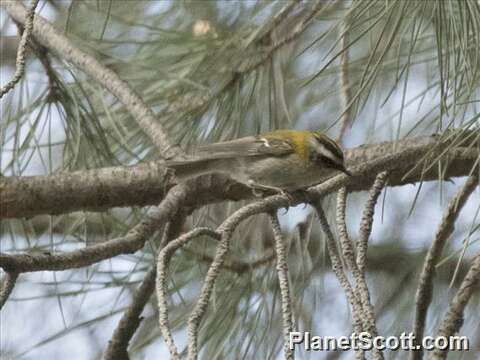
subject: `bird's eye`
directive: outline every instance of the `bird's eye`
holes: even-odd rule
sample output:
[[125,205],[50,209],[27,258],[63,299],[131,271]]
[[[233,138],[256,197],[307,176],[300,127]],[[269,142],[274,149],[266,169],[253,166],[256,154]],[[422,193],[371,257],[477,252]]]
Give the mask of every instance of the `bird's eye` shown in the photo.
[[337,164],[331,159],[327,157],[323,156],[321,156],[317,158],[317,160],[318,162],[323,164],[328,167],[335,168],[337,168]]

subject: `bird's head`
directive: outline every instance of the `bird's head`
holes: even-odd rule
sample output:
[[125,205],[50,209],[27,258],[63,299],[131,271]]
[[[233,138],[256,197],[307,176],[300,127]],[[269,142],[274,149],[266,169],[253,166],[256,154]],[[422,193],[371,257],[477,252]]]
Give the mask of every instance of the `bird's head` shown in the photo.
[[315,131],[314,130],[308,140],[309,154],[310,161],[312,161],[319,166],[328,168],[340,171],[350,176],[352,175],[345,167],[343,151],[339,145],[333,140],[321,132]]

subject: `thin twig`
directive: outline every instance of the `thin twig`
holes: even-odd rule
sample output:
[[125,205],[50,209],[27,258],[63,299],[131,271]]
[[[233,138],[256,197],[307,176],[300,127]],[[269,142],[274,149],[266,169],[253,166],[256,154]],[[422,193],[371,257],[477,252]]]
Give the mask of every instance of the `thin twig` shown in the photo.
[[[477,254],[474,258],[472,264],[459,289],[450,304],[448,311],[441,324],[436,337],[444,336],[443,337],[449,338],[457,333],[460,329],[464,322],[463,313],[475,289],[475,285],[480,283],[480,254]],[[432,359],[437,360],[442,360],[447,358],[448,348],[445,350],[441,350],[437,348],[434,351]]]
[[198,358],[198,348],[197,344],[198,338],[198,331],[200,323],[206,311],[214,285],[219,274],[229,248],[230,241],[232,233],[230,232],[223,232],[221,240],[217,248],[214,260],[209,268],[198,300],[188,319],[187,331],[188,337],[188,359],[193,360]]
[[[77,47],[66,37],[41,16],[37,15],[33,22],[33,34],[38,41],[44,46],[54,51],[67,61],[74,65],[97,81],[114,95],[125,107],[130,113],[139,126],[158,149],[162,157],[169,158],[183,156],[183,151],[177,146],[173,146],[170,141],[171,138],[157,119],[154,113],[136,92],[112,70],[104,66],[93,56],[84,52]],[[20,23],[26,24],[28,15],[25,6],[19,1],[2,1],[1,5],[6,9],[10,16]]]
[[[363,301],[361,299],[362,293],[365,294],[365,292],[358,291],[359,287],[359,281],[361,282],[362,277],[359,271],[356,263],[353,243],[349,237],[346,224],[346,214],[345,216],[346,206],[347,192],[345,187],[342,187],[338,192],[337,196],[336,219],[338,235],[343,257],[345,261],[347,269],[353,273],[356,284],[354,289],[355,299],[357,304],[358,310],[361,314],[355,319],[358,323],[354,326],[358,334],[369,327],[364,325],[362,319],[365,319],[363,307]],[[363,350],[360,350],[355,353],[357,359],[365,359],[365,355]],[[368,287],[367,289],[367,295],[368,293]]]
[[17,273],[19,272],[6,272],[5,276],[4,277],[1,282],[0,289],[0,308],[1,310],[8,299],[14,287],[19,274]]
[[293,332],[293,325],[292,302],[289,285],[288,272],[288,257],[284,239],[276,213],[270,213],[269,217],[275,240],[276,262],[277,262],[276,266],[280,288],[282,307],[284,342],[284,349],[285,359],[292,360],[294,359],[294,349],[289,346],[290,333]]
[[[378,334],[374,309],[371,301],[365,273],[366,263],[366,257],[368,245],[368,240],[371,234],[373,219],[375,205],[380,194],[386,183],[388,176],[388,172],[383,172],[378,174],[369,192],[369,196],[365,205],[360,225],[360,230],[359,239],[357,243],[357,251],[356,266],[352,269],[356,285],[355,292],[361,303],[363,314],[364,330],[368,331],[371,336],[377,336]],[[373,354],[375,359],[383,359],[383,354],[379,349],[373,348]]]
[[[255,260],[248,262],[241,261],[237,259],[229,259],[222,265],[222,269],[230,271],[240,275],[248,271],[254,270],[271,262],[275,257],[275,253],[270,251],[268,253],[262,256]],[[195,252],[189,249],[185,249],[183,250],[190,253],[198,260],[204,262],[211,263],[214,257],[206,253],[195,251]]]
[[360,227],[359,239],[357,245],[357,256],[356,260],[358,268],[361,272],[365,272],[366,260],[366,256],[368,245],[368,240],[371,234],[374,212],[374,208],[381,192],[385,185],[389,173],[385,171],[377,175],[375,181],[370,190],[368,199],[363,212]]
[[13,88],[19,82],[23,75],[25,70],[25,57],[27,45],[27,42],[32,32],[33,26],[33,22],[35,15],[35,10],[38,4],[39,0],[33,0],[31,6],[28,10],[26,14],[25,22],[24,26],[24,30],[20,40],[17,52],[16,61],[16,69],[13,78],[6,84],[0,89],[0,99]]
[[288,2],[284,5],[282,9],[281,9],[272,17],[271,21],[265,24],[265,28],[260,31],[265,33],[265,35],[260,36],[260,40],[261,39],[272,34],[272,33],[288,16],[296,5],[300,3],[300,0],[293,0]]
[[159,327],[170,352],[172,359],[179,359],[178,350],[174,342],[173,337],[168,322],[167,286],[167,276],[168,266],[175,251],[196,237],[204,235],[210,236],[217,239],[221,236],[218,233],[209,228],[197,228],[186,233],[174,240],[168,243],[160,252],[158,256],[157,265],[156,294],[157,294],[159,315]]
[[351,286],[345,273],[331,229],[329,225],[325,214],[320,204],[313,204],[318,216],[322,230],[326,237],[327,248],[331,262],[333,271],[340,283],[345,293],[350,306],[353,320],[353,326],[354,330],[358,335],[362,330],[362,311],[361,304],[355,295],[354,291]]
[[[455,222],[461,210],[472,193],[478,184],[478,176],[470,176],[464,185],[450,201],[438,228],[434,239],[426,257],[420,277],[416,293],[415,318],[413,332],[416,339],[420,339],[424,336],[425,325],[428,309],[432,299],[433,287],[433,280],[435,276],[435,268],[436,264],[439,260],[446,243],[453,232],[455,226]],[[423,351],[421,348],[416,351],[412,352],[410,356],[410,360],[420,360],[423,356]]]
[[294,26],[293,30],[289,32],[286,36],[276,41],[266,49],[260,59],[252,63],[248,62],[244,63],[238,70],[239,73],[247,73],[254,70],[262,65],[279,49],[294,40],[303,33],[313,20],[317,16],[338,2],[340,0],[333,0],[326,3],[321,0],[319,0],[314,6],[307,16],[302,19],[298,24]]

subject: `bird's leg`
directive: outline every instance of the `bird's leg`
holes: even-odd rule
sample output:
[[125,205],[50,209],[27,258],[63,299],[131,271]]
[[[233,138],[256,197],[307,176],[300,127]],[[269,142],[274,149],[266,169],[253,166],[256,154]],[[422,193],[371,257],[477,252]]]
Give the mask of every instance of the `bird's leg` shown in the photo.
[[285,194],[284,190],[278,187],[271,186],[258,183],[253,180],[248,180],[248,186],[251,188],[255,195],[260,194],[262,193],[258,193],[258,190],[263,191],[268,191],[277,193],[281,194]]

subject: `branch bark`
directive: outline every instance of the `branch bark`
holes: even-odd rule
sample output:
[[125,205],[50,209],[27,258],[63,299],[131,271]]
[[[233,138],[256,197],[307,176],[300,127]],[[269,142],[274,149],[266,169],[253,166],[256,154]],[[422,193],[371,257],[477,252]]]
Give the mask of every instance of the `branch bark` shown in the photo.
[[290,360],[294,360],[294,349],[290,348],[289,342],[290,333],[294,331],[294,325],[292,307],[292,298],[290,290],[290,285],[288,275],[288,256],[284,237],[281,231],[280,224],[276,213],[270,213],[269,216],[272,229],[274,234],[276,259],[276,266],[278,277],[281,296],[282,308],[284,343],[284,349],[285,359]]
[[114,360],[123,359],[128,360],[129,356],[127,350],[129,342],[135,332],[140,324],[142,317],[140,316],[154,289],[156,270],[153,265],[145,275],[145,276],[141,284],[135,293],[132,303],[126,311],[119,322],[104,354],[103,360]]
[[208,228],[197,228],[184,234],[171,242],[161,250],[158,256],[157,265],[156,291],[158,303],[159,319],[159,326],[163,337],[167,345],[172,359],[180,359],[177,348],[174,342],[172,334],[169,326],[168,317],[167,288],[167,277],[168,267],[171,259],[176,250],[183,246],[190,241],[195,238],[203,235],[212,237],[218,240],[220,237],[218,233]]
[[[327,248],[333,271],[345,293],[347,299],[350,306],[353,322],[353,329],[358,334],[364,331],[364,310],[362,307],[361,299],[357,298],[354,290],[351,285],[345,272],[342,263],[336,244],[334,237],[324,211],[320,204],[315,204],[314,206],[319,219],[320,224],[322,231],[325,235]],[[364,353],[362,349],[355,350],[356,359],[365,359]],[[376,359],[383,359],[382,353],[377,351],[374,355]]]
[[[14,177],[0,177],[0,218],[28,217],[41,214],[57,214],[83,210],[92,211],[102,211],[108,208],[123,206],[144,206],[158,204],[168,189],[175,184],[174,179],[161,162],[150,162],[130,167],[113,167],[44,176]],[[434,157],[446,149],[436,137],[428,136],[362,146],[346,151],[346,161],[349,168],[358,169],[350,180],[345,183],[348,192],[368,190],[374,181],[376,173],[387,170],[390,172],[389,186],[396,186],[418,182],[452,178],[469,175],[478,160],[480,153],[478,149],[468,149],[466,143],[448,150],[448,165],[440,175],[437,167],[433,166],[422,174],[422,165],[410,170],[424,158],[429,165]],[[245,186],[234,182],[223,176],[208,176],[196,180],[189,185],[198,187],[203,193],[197,192],[205,203],[252,198],[251,191]]]

